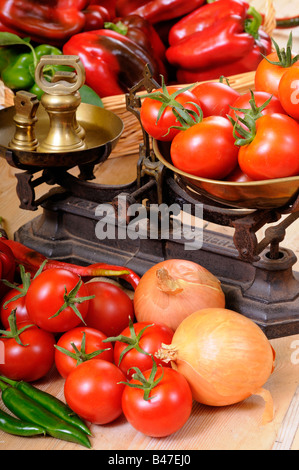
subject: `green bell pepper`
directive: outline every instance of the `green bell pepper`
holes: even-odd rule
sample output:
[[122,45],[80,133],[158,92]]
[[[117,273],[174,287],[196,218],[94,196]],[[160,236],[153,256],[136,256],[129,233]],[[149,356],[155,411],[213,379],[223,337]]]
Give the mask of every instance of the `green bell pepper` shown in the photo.
[[[39,100],[44,92],[35,84],[35,69],[38,62],[43,55],[62,55],[62,51],[53,46],[43,44],[33,48],[29,42],[22,40],[22,43],[18,42],[14,45],[2,46],[0,49],[0,65],[1,79],[7,87],[15,91],[20,90],[26,90],[36,94]],[[60,66],[47,66],[44,70],[45,78],[50,81],[55,72],[59,70],[66,70],[66,67]],[[30,49],[30,51],[24,49],[27,45]]]
[[[35,82],[35,69],[41,57],[45,55],[63,55],[62,51],[54,46],[45,44],[41,44],[34,48],[30,43],[30,38],[23,39],[15,34],[6,32],[0,32],[0,76],[5,85],[14,91],[25,90],[35,94],[39,100],[44,93]],[[84,84],[79,91],[81,96],[82,102],[103,107],[103,103],[101,99],[94,90]],[[56,71],[71,71],[71,68],[63,65],[49,65],[43,68],[44,77],[50,82]]]

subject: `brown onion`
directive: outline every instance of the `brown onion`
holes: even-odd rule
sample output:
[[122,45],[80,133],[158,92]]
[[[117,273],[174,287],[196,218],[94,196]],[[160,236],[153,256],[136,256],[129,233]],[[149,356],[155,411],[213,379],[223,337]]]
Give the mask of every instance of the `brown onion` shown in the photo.
[[142,277],[136,289],[134,297],[135,318],[140,322],[144,321],[164,323],[175,331],[178,326],[187,316],[200,309],[212,307],[225,307],[225,297],[219,280],[205,268],[194,262],[180,259],[170,259],[157,264],[148,270]]
[[163,345],[157,354],[158,358],[167,362],[171,361],[174,369],[183,374],[189,383],[195,400],[203,404],[213,406],[225,406],[240,402],[252,395],[261,395],[266,402],[264,422],[271,420],[273,416],[273,404],[270,392],[262,388],[274,370],[275,353],[269,341],[259,326],[245,316],[231,310],[210,308],[193,313],[181,323],[174,334],[171,345]]

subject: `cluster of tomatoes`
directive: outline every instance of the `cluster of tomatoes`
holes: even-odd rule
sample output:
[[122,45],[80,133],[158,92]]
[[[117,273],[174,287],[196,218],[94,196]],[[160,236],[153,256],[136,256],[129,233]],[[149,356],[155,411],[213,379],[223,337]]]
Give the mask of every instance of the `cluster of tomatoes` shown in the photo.
[[21,268],[22,283],[11,287],[1,300],[0,309],[2,326],[1,335],[2,354],[0,364],[0,374],[17,381],[37,382],[55,368],[64,379],[64,394],[67,403],[74,412],[89,422],[100,425],[109,423],[124,415],[134,428],[150,436],[159,437],[171,434],[183,426],[191,414],[192,396],[189,385],[184,377],[154,356],[163,344],[171,344],[173,332],[167,325],[145,322],[135,322],[134,304],[127,292],[118,285],[98,278],[83,282],[77,274],[66,269],[50,268],[38,272],[33,279]]
[[[255,72],[255,82],[254,91],[242,94],[230,87],[228,81],[204,82],[187,87],[173,86],[164,87],[157,91],[145,97],[141,107],[141,121],[146,132],[156,140],[169,142],[171,159],[174,166],[180,170],[194,176],[216,180],[226,180],[240,182],[265,180],[299,175],[299,56],[294,56],[291,51],[290,39],[286,50],[279,50],[276,43],[276,50],[261,61]],[[190,120],[185,118],[185,110],[189,115]],[[179,104],[175,105],[172,95]]]

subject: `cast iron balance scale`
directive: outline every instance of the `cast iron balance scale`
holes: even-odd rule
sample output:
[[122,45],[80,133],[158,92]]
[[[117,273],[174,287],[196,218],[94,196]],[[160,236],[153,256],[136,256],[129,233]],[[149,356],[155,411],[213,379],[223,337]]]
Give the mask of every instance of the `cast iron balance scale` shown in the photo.
[[[172,166],[167,146],[151,140],[142,127],[143,137],[140,148],[136,180],[124,185],[104,185],[93,182],[95,165],[105,161],[117,144],[123,130],[123,122],[116,114],[99,107],[81,103],[79,91],[85,80],[84,68],[78,56],[43,56],[36,70],[36,82],[45,92],[40,103],[35,96],[26,92],[17,92],[14,106],[0,110],[0,155],[6,159],[9,165],[24,171],[17,172],[17,192],[21,209],[33,211],[42,206],[42,214],[20,228],[15,234],[16,240],[48,257],[83,265],[102,262],[126,266],[141,275],[154,264],[168,258],[183,258],[198,262],[221,280],[228,308],[238,311],[256,322],[270,339],[299,333],[299,275],[292,269],[297,259],[292,250],[279,246],[285,237],[287,228],[299,217],[299,177],[252,183],[235,183],[202,179],[181,172]],[[202,208],[202,219],[206,222],[233,229],[233,236],[204,229],[202,246],[196,250],[185,250],[185,238],[173,237],[171,231],[167,236],[131,238],[126,230],[122,230],[122,237],[100,240],[97,234],[98,224],[107,224],[103,217],[96,215],[97,209],[102,204],[110,206],[124,229],[130,224],[129,208],[134,204],[141,204],[148,210],[154,206],[177,204],[182,209],[188,205],[193,216],[197,216],[195,209],[200,204]],[[146,66],[143,78],[126,96],[127,110],[133,113],[140,122],[140,90],[149,92],[161,86],[153,79],[150,69]],[[72,66],[74,72],[57,73],[50,84],[43,77],[43,69],[47,64]],[[53,186],[42,197],[36,198],[35,189],[42,184]],[[262,241],[258,241],[257,232],[265,227]],[[72,176],[70,169],[79,168],[79,176]]]

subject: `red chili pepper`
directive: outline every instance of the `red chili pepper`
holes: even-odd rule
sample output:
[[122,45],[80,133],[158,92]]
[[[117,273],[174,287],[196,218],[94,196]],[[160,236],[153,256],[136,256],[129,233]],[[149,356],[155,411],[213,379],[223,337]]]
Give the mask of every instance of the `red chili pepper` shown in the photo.
[[226,64],[216,65],[209,68],[196,70],[185,70],[181,69],[177,70],[176,78],[179,83],[185,84],[194,83],[200,81],[204,81],[218,79],[222,76],[228,77],[229,76],[248,72],[256,70],[257,66],[263,58],[263,55],[267,56],[272,51],[271,40],[267,33],[260,31],[260,39],[254,46],[250,53],[244,57],[236,61]]
[[148,52],[126,36],[117,32],[107,29],[85,32],[73,36],[63,47],[63,53],[67,55],[78,55],[83,63],[86,73],[86,84],[92,88],[100,97],[116,95],[126,93],[143,78],[144,66],[149,63],[155,78],[159,79],[159,66],[154,59]]
[[126,16],[130,14],[136,14],[148,20],[152,23],[156,23],[169,20],[174,18],[178,18],[187,14],[204,4],[205,0],[194,0],[190,1],[182,0],[135,0],[131,1],[125,0],[117,0],[116,7],[117,16]]
[[214,25],[216,21],[235,15],[239,16],[245,19],[247,15],[247,11],[249,8],[249,4],[241,0],[221,0],[201,6],[189,14],[185,16],[174,25],[170,30],[168,39],[169,45],[173,46],[174,45],[184,38],[194,33],[204,30],[209,27]]
[[86,280],[90,278],[103,276],[108,277],[114,276],[126,280],[135,290],[141,278],[132,270],[126,267],[112,265],[104,263],[97,263],[87,266],[79,266],[74,264],[48,259],[42,254],[34,250],[33,250],[18,242],[2,238],[1,237],[1,242],[6,249],[10,249],[13,255],[13,258],[18,265],[23,265],[26,271],[33,275],[38,271],[43,263],[48,260],[43,269],[44,270],[55,268],[65,269],[75,273]]
[[[91,0],[45,0],[41,2],[38,0],[0,0],[0,21],[7,27],[17,31],[20,36],[26,35],[36,42],[46,42],[50,44],[62,46],[70,37],[84,30],[86,24],[88,29],[91,20],[98,30],[103,22],[107,20],[108,11],[103,7],[100,9],[95,7],[102,4],[98,1],[89,6]],[[103,18],[104,9],[105,13]]]

